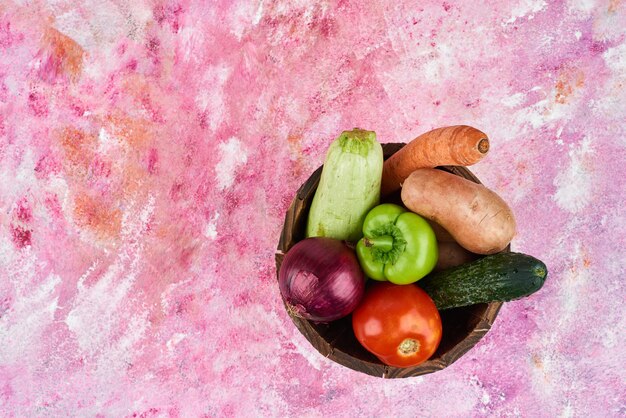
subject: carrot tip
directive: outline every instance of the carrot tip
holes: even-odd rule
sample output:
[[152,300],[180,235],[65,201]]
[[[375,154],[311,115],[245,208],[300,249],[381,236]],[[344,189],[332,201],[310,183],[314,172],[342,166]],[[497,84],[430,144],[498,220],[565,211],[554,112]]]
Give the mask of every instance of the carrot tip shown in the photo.
[[477,146],[478,149],[480,153],[484,154],[488,152],[489,148],[489,140],[486,138],[484,138],[480,140]]

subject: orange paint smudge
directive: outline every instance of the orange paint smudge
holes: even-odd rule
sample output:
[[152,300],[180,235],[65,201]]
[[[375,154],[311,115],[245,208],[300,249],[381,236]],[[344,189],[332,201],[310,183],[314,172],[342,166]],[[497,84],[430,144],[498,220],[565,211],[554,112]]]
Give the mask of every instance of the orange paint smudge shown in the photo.
[[622,0],[610,0],[608,10],[609,13],[615,13],[620,5],[621,1]]
[[118,209],[112,209],[106,203],[84,193],[79,193],[74,200],[74,218],[76,223],[81,227],[85,228],[94,233],[101,238],[111,238],[119,235],[121,227],[121,211]]
[[156,87],[154,83],[145,78],[144,75],[132,74],[124,77],[123,84],[123,89],[126,95],[133,100],[132,106],[143,111],[142,113],[151,121],[160,123],[164,121],[161,108],[160,100],[162,97],[162,92]]
[[555,101],[562,104],[566,102],[566,99],[573,91],[572,87],[565,81],[561,80],[559,80],[556,85],[557,92],[556,93]]
[[296,145],[300,142],[301,138],[301,135],[291,134],[289,135],[288,135],[287,139],[290,145]]
[[574,93],[575,89],[579,88],[584,86],[584,74],[581,70],[576,71],[566,70],[560,74],[555,87],[556,88],[555,99],[556,103],[562,104],[566,103],[569,97]]
[[539,355],[535,354],[532,355],[532,360],[535,366],[536,367],[540,369],[544,368],[543,367],[543,363]]
[[80,74],[82,70],[84,52],[80,45],[72,39],[53,28],[49,26],[45,31],[43,39],[45,45],[42,52],[45,58],[40,71],[42,78],[52,81],[57,77],[63,75],[67,76],[74,81]]
[[531,357],[534,367],[541,372],[542,375],[545,382],[549,382],[551,381],[551,377],[548,373],[545,368],[544,362],[540,355],[536,353],[533,353]]
[[[152,122],[144,119],[134,118],[120,112],[116,112],[106,116],[102,122],[106,127],[105,129],[109,132],[116,138],[122,141],[126,144],[133,150],[148,153],[153,147],[155,140],[155,132]],[[144,189],[145,183],[148,179],[150,168],[137,159],[123,159],[120,163],[122,168],[121,189],[125,195],[145,194]]]
[[134,148],[143,148],[145,145],[150,143],[153,136],[151,127],[149,122],[145,120],[132,118],[123,114],[118,113],[114,114],[111,114],[106,117],[106,122],[109,126],[110,132],[115,136],[123,140]]
[[84,177],[87,173],[88,168],[91,162],[98,139],[94,135],[72,127],[67,127],[59,131],[57,135],[60,145],[61,145],[66,162],[64,165],[65,170],[72,173],[78,177]]
[[301,150],[302,150],[301,146],[302,136],[298,134],[289,134],[287,139],[291,152],[297,156],[294,162],[292,173],[293,176],[298,177],[301,175],[305,167],[305,162]]
[[121,189],[124,196],[142,196],[144,197],[148,195],[148,190],[146,187],[146,182],[149,178],[148,173],[144,168],[135,163],[131,164],[124,165],[123,177],[121,181]]

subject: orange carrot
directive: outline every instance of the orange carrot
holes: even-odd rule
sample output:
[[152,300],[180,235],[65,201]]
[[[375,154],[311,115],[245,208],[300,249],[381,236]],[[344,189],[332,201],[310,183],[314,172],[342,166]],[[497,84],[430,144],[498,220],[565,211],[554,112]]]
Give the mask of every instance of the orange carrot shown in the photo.
[[417,137],[385,161],[383,169],[381,191],[381,195],[386,195],[399,189],[406,178],[415,170],[419,168],[431,168],[443,165],[455,165],[466,166],[474,164],[481,160],[489,150],[489,140],[486,134],[477,129],[464,125],[458,125],[434,129]]

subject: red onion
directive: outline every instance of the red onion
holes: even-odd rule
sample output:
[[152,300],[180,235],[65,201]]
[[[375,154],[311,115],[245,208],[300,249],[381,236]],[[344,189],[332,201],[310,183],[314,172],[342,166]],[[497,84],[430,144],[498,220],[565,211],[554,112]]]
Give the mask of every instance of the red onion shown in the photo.
[[279,283],[281,294],[289,309],[298,316],[316,322],[328,322],[339,319],[348,315],[356,308],[364,295],[365,279],[357,258],[354,252],[343,241],[327,238],[315,237],[305,239],[294,245],[285,256],[279,272]]

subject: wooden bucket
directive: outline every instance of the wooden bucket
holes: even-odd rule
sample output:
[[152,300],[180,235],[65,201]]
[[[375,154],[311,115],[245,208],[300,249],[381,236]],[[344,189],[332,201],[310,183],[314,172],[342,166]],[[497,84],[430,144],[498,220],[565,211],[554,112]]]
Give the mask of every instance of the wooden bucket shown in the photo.
[[[326,324],[318,324],[293,315],[287,310],[297,328],[322,355],[344,366],[369,375],[386,378],[400,378],[423,375],[443,369],[452,364],[469,350],[488,332],[503,302],[495,302],[488,304],[479,304],[440,311],[443,328],[442,340],[435,354],[427,361],[414,367],[400,368],[385,365],[379,359],[362,347],[354,335],[351,323],[351,315],[339,320]],[[320,179],[322,168],[320,166],[300,188],[286,214],[285,221],[276,254],[276,267],[277,277],[285,253],[296,243],[305,237],[305,229],[308,216],[308,210]],[[443,166],[438,168],[478,183],[481,183],[467,168],[459,166]],[[382,144],[385,159],[401,149],[405,144]],[[399,203],[399,193],[384,200]],[[510,252],[509,246],[502,252]]]

